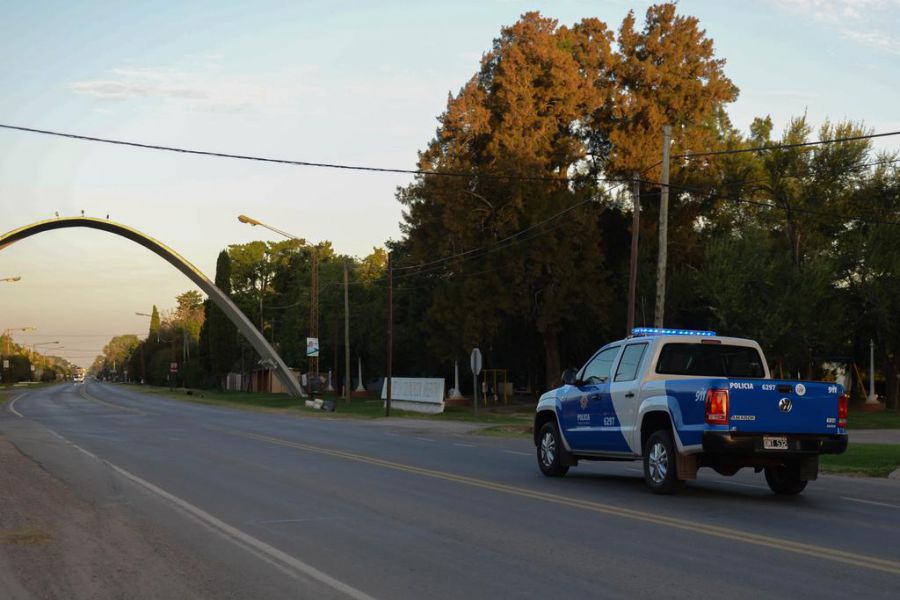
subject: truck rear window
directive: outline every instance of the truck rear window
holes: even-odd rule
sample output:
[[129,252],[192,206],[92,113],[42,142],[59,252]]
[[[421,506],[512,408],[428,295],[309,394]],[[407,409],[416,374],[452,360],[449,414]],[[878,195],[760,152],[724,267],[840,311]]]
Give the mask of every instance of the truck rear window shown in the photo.
[[721,344],[679,343],[664,344],[655,371],[660,374],[700,376],[710,376],[736,378],[763,378],[765,374],[760,355],[756,348]]

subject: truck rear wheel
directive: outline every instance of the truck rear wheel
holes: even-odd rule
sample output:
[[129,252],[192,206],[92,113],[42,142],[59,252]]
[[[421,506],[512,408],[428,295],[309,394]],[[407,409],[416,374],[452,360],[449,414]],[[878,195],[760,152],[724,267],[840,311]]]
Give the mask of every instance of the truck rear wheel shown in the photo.
[[801,479],[801,475],[799,465],[787,465],[778,467],[769,467],[765,468],[765,478],[769,487],[775,494],[784,495],[796,495],[803,491],[807,485],[807,481]]
[[563,464],[561,458],[564,450],[559,432],[555,421],[548,421],[541,427],[538,438],[537,455],[538,463],[541,471],[545,476],[552,477],[560,477],[565,475],[568,471],[569,467]]
[[662,429],[653,433],[648,439],[644,448],[643,455],[644,475],[647,486],[655,494],[671,494],[676,493],[683,483],[677,479],[677,466],[676,449],[670,432]]

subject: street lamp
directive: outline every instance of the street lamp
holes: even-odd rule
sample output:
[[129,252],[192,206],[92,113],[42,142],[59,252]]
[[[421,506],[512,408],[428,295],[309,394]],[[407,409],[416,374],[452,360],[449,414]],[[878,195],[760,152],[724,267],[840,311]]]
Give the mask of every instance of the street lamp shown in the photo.
[[0,278],[0,282],[17,282],[21,280],[21,276],[12,276],[14,277],[10,277]]
[[[310,338],[318,338],[318,250],[313,245],[313,254],[311,296]],[[347,265],[345,260],[344,267],[345,299],[345,398],[349,401],[349,371],[350,367],[349,340],[349,310]],[[306,240],[245,215],[238,215],[239,222],[253,226],[261,226],[287,238],[305,243]],[[318,377],[318,357],[310,357],[310,371]]]
[[[36,353],[36,347],[41,346],[59,344],[59,341],[52,341],[50,342],[37,342],[31,344],[31,356],[33,361]],[[34,364],[32,361],[31,369],[34,374]]]
[[58,344],[61,342],[57,341],[52,341],[50,342],[40,342],[34,343],[30,346],[32,346],[32,354],[36,353],[35,349],[37,346],[50,345]]

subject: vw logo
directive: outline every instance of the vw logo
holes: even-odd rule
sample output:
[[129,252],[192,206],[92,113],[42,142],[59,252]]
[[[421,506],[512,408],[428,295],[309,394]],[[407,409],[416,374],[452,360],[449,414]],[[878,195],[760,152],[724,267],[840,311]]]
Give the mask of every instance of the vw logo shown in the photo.
[[778,406],[779,410],[784,413],[789,413],[792,409],[792,403],[790,399],[785,397],[779,400]]

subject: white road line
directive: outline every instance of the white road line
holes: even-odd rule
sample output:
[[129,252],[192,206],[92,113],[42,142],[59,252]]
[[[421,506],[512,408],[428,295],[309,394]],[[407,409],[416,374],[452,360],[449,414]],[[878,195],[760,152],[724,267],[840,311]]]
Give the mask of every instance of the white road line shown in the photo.
[[436,440],[428,438],[420,437],[419,437],[414,438],[421,441],[430,442],[436,442]]
[[474,444],[458,443],[453,443],[454,446],[471,448],[475,448],[478,446]]
[[855,502],[878,506],[897,509],[900,509],[900,505],[862,499],[850,497],[841,497],[842,499]]
[[728,485],[736,486],[766,490],[768,488],[764,486],[749,484],[742,483],[730,481],[713,481],[713,483],[718,483]]
[[[317,581],[356,600],[375,600],[372,596],[334,578],[310,565],[230,525],[184,500],[102,458],[95,455],[53,431],[48,429],[50,433],[86,455],[105,464],[119,474],[171,503],[206,526],[248,550],[287,573],[294,575],[301,574]],[[293,569],[293,574],[287,569]]]
[[526,456],[533,456],[531,455],[533,454],[524,452],[509,450],[504,449],[502,452],[515,455]]
[[21,418],[25,418],[22,414],[15,409],[15,402],[25,394],[21,394],[10,400],[9,407],[10,411],[17,416]]

